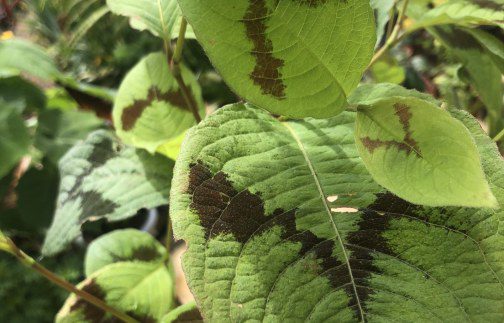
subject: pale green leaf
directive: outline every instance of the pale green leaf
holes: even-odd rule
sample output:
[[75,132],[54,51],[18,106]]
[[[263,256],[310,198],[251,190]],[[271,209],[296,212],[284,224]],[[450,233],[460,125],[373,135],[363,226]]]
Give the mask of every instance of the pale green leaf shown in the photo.
[[[167,41],[172,39],[178,37],[181,17],[180,9],[176,0],[107,0],[107,4],[112,11],[117,14],[129,17],[131,26],[136,29],[143,30],[148,30],[153,34]],[[195,38],[190,25],[186,35],[187,38]]]
[[[174,306],[174,283],[169,270],[162,264],[135,262],[122,262],[109,265],[96,272],[77,286],[103,300],[109,305],[129,314],[142,322],[157,322]],[[56,317],[55,322],[60,323],[99,323],[110,322],[112,316],[95,307],[86,301],[72,294],[67,300]]]
[[200,314],[196,304],[194,301],[187,303],[182,305],[174,309],[162,318],[161,323],[181,323],[185,322],[189,323],[204,322]]
[[173,160],[176,160],[181,148],[183,141],[185,137],[185,132],[180,135],[174,139],[171,140],[167,142],[158,148],[157,152],[164,155]]
[[88,136],[85,142],[76,145],[62,158],[59,164],[61,178],[56,213],[45,240],[42,252],[46,255],[52,255],[61,251],[80,234],[81,225],[85,222],[105,218],[110,221],[116,221],[128,218],[136,214],[139,209],[156,207],[167,203],[171,178],[172,161],[160,155],[151,155],[147,152],[120,144],[115,137],[105,131],[97,131]]
[[90,276],[95,272],[108,265],[114,263],[127,261],[132,262],[136,261],[154,263],[162,263],[166,256],[166,249],[148,233],[132,229],[125,229],[123,230],[117,230],[102,236],[92,242],[87,249],[85,263],[85,270],[86,276]]
[[446,112],[429,102],[413,97],[386,97],[370,105],[360,105],[358,109],[355,135],[358,149],[364,163],[377,182],[398,196],[412,203],[433,206],[495,207],[497,203],[487,183],[481,164],[477,148],[469,132],[462,123],[454,119]]
[[23,156],[27,154],[32,141],[27,127],[21,114],[24,107],[24,105],[9,103],[0,100],[0,178],[7,174]]
[[378,47],[385,33],[385,28],[390,19],[390,10],[394,7],[395,1],[393,0],[370,0],[370,4],[374,11],[375,12],[376,26],[377,41],[375,47]]
[[47,80],[51,80],[59,76],[59,71],[50,57],[49,57],[44,49],[37,45],[26,41],[14,38],[6,40],[0,41],[0,75],[5,76],[19,75],[22,72]]
[[376,39],[373,15],[369,0],[321,1],[234,0],[231,7],[229,0],[186,0],[180,2],[181,8],[210,59],[228,84],[238,95],[260,107],[277,114],[293,117],[302,117],[309,116],[321,118],[337,115],[345,108],[347,96],[354,90],[371,58]]
[[[181,92],[175,79],[170,72],[166,57],[161,53],[155,53],[147,56],[130,71],[122,83],[118,92],[114,106],[113,118],[118,136],[126,143],[137,147],[144,148],[151,152],[155,152],[162,145],[174,139],[195,123],[193,115]],[[200,108],[200,115],[203,115],[204,107],[200,88],[194,75],[182,65],[182,75],[192,94],[191,101]]]
[[[280,121],[251,106],[236,105],[221,109],[189,131],[176,165],[170,203],[175,235],[188,243],[188,252],[182,257],[187,279],[207,322],[396,322],[502,322],[504,297],[504,237],[499,232],[504,216],[503,210],[459,208],[431,208],[413,205],[381,189],[372,179],[359,156],[354,141],[354,113],[347,112],[327,120]],[[477,122],[463,112],[455,111],[473,131],[493,191],[500,203],[504,203],[504,163],[496,148],[478,127]]]
[[387,83],[400,84],[404,82],[405,78],[405,71],[403,67],[399,65],[397,61],[393,57],[389,56],[384,56],[373,64],[370,69],[371,76],[376,83]]
[[422,28],[443,25],[453,24],[465,26],[476,25],[493,25],[504,26],[504,0],[449,0],[422,15],[418,17],[418,19],[412,26],[408,28],[410,32]]

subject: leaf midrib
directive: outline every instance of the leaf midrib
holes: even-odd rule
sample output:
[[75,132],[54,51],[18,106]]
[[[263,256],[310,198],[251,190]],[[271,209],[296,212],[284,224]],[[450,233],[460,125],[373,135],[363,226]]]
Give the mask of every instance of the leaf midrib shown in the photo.
[[348,270],[352,286],[354,291],[358,306],[361,317],[361,321],[364,322],[365,321],[363,308],[357,291],[357,286],[354,279],[352,269],[350,265],[349,258],[347,251],[345,247],[340,233],[334,220],[329,206],[325,198],[325,194],[317,174],[312,163],[310,158],[301,140],[292,127],[286,122],[282,122],[281,124],[286,127],[290,134],[293,138],[301,151],[316,185],[321,199],[332,226],[343,253]]

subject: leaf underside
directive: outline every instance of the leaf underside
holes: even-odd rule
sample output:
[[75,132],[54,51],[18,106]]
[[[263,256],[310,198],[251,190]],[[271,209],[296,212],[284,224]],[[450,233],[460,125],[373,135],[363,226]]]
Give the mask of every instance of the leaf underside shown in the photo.
[[[413,205],[385,191],[373,181],[359,157],[354,142],[354,114],[346,112],[332,119],[282,122],[251,106],[236,105],[223,108],[189,132],[175,168],[170,210],[176,236],[187,241],[189,248],[183,259],[188,280],[206,320],[215,322],[256,320],[272,322],[325,321],[348,322],[362,321],[379,322],[401,321],[416,322],[500,322],[504,320],[504,265],[504,236],[498,231],[504,216],[503,210],[460,208],[432,208]],[[504,164],[495,147],[471,117],[460,111],[452,111],[469,128],[479,148],[484,168],[494,194],[500,202],[504,202]]]

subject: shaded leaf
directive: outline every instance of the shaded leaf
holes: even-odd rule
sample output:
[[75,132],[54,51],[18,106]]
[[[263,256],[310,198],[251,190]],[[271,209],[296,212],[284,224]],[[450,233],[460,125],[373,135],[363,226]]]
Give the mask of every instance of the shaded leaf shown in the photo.
[[[174,139],[195,123],[190,107],[185,100],[177,82],[170,72],[166,57],[161,53],[155,53],[147,56],[131,70],[122,83],[115,102],[113,113],[113,118],[117,134],[125,143],[154,152],[162,145]],[[182,75],[192,94],[190,99],[194,105],[199,107],[203,116],[204,106],[201,96],[201,90],[194,76],[187,68],[182,67]]]
[[186,323],[192,322],[196,323],[197,322],[203,322],[203,320],[195,302],[193,301],[182,305],[174,309],[162,318],[161,323],[177,323],[188,322]]
[[85,270],[86,276],[90,276],[95,272],[112,263],[129,261],[132,262],[136,261],[158,263],[162,263],[166,255],[166,249],[148,233],[132,229],[127,229],[123,230],[117,230],[102,236],[92,242],[87,249],[85,264]]
[[373,9],[375,13],[376,27],[377,41],[375,47],[379,46],[385,33],[385,28],[390,19],[390,10],[394,7],[395,1],[393,0],[370,0],[370,4]]
[[39,46],[33,43],[18,39],[9,39],[7,40],[0,41],[0,75],[5,76],[19,75],[22,72],[38,77],[45,80],[51,80],[59,76],[59,72],[53,61],[47,54],[45,50]]
[[[109,265],[96,272],[77,286],[82,289],[103,300],[108,304],[136,318],[142,322],[158,322],[173,306],[173,281],[169,271],[164,265],[138,262],[122,262]],[[77,296],[71,294],[56,317],[55,322],[87,322],[91,323],[110,322],[111,316]]]
[[[238,105],[223,108],[189,131],[176,165],[170,203],[175,235],[188,243],[188,250],[182,259],[188,280],[206,321],[214,322],[271,321],[355,322],[359,321],[380,322],[400,321],[419,322],[446,321],[501,322],[504,318],[501,310],[504,299],[502,256],[504,252],[504,238],[499,232],[504,211],[463,208],[431,208],[412,205],[380,188],[372,179],[358,155],[353,138],[354,113],[345,112],[332,119],[281,122],[258,109]],[[477,122],[462,112],[456,112],[473,130],[494,194],[504,203],[504,163],[495,146],[477,127]]]
[[373,13],[368,0],[329,1],[325,0],[310,1],[236,0],[231,7],[228,0],[209,1],[203,0],[180,1],[181,10],[192,26],[198,39],[216,68],[228,84],[237,94],[258,106],[276,114],[294,117],[302,117],[309,116],[321,118],[336,115],[344,109],[347,97],[360,81],[363,72],[371,58],[376,39],[374,28]]
[[62,158],[59,164],[61,180],[56,212],[52,225],[47,234],[42,252],[46,255],[52,255],[61,251],[79,235],[81,226],[84,222],[104,218],[110,221],[116,221],[128,218],[136,214],[139,209],[156,207],[167,203],[168,194],[170,186],[172,161],[159,155],[151,155],[144,151],[119,144],[115,137],[104,131],[98,131],[91,134],[85,142],[76,145]]
[[14,76],[12,77],[0,78],[0,101],[16,104],[19,102],[30,111],[40,110],[46,107],[46,98],[44,94],[40,89],[30,82],[18,76]]

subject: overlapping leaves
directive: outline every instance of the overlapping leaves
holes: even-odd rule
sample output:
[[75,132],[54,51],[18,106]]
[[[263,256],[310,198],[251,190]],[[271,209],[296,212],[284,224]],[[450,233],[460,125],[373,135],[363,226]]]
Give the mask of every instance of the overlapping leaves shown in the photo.
[[[349,112],[332,119],[281,122],[251,106],[236,105],[224,108],[190,131],[176,166],[171,195],[171,211],[176,235],[188,242],[189,248],[183,260],[190,285],[207,321],[367,321],[374,322],[400,319],[415,322],[450,321],[472,321],[499,322],[503,320],[504,270],[501,260],[504,253],[504,239],[499,231],[503,215],[502,210],[462,208],[432,208],[413,205],[381,189],[372,179],[358,155],[353,139],[355,115]],[[504,203],[504,163],[495,146],[471,117],[460,111],[451,112],[470,129],[482,157],[483,166],[493,192],[500,203]]]
[[216,68],[236,93],[258,106],[277,114],[295,117],[304,117],[309,116],[322,118],[336,115],[344,109],[347,97],[357,85],[365,68],[370,61],[375,43],[374,20],[369,0],[329,1],[325,0],[309,1],[245,0],[233,1],[232,7],[227,0],[210,1],[204,0],[188,0],[179,2],[182,11],[194,29],[195,34]]

